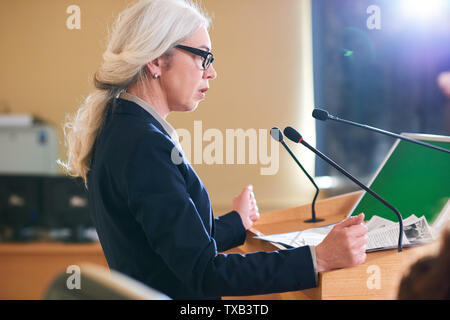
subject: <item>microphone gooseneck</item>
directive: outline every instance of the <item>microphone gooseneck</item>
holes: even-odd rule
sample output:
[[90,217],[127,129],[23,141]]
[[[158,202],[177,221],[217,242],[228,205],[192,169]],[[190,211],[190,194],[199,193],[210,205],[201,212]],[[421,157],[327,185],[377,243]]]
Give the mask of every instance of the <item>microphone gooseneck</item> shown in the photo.
[[287,151],[311,182],[314,186],[316,190],[312,203],[312,218],[310,219],[305,220],[305,222],[310,223],[312,223],[324,221],[324,219],[322,219],[316,218],[316,214],[315,205],[317,197],[318,197],[319,189],[314,180],[308,173],[301,164],[297,158],[293,153],[291,150],[284,141],[283,138],[283,134],[279,128],[277,127],[273,127],[270,131],[270,136],[271,134],[272,138],[281,143]]
[[306,147],[313,152],[348,178],[383,204],[390,209],[397,215],[399,222],[399,230],[398,251],[401,252],[402,251],[403,229],[403,220],[402,216],[398,210],[382,198],[376,193],[366,186],[340,166],[335,162],[319,151],[310,145],[303,139],[301,135],[298,131],[291,127],[286,127],[284,130],[284,134],[287,138],[296,143],[300,143]]
[[424,142],[387,131],[366,125],[339,118],[335,116],[331,115],[326,111],[322,109],[317,108],[313,110],[312,116],[316,119],[323,121],[329,120],[333,120],[337,122],[343,123],[362,128],[386,135],[403,140],[420,145],[426,147],[441,151],[446,153],[450,153],[450,150],[437,146]]

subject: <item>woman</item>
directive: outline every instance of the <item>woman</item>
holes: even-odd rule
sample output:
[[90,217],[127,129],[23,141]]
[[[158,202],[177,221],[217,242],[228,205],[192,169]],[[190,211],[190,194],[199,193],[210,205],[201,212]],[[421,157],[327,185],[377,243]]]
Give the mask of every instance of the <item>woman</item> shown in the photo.
[[[174,161],[183,156],[175,130],[164,120],[171,111],[193,111],[205,97],[209,84],[216,76],[208,31],[209,20],[194,4],[183,0],[145,0],[124,11],[119,17],[106,50],[103,64],[95,76],[96,91],[89,96],[72,121],[67,122],[68,168],[72,175],[83,177],[88,188],[92,214],[109,267],[141,281],[175,299],[217,299],[221,296],[259,294],[310,288],[316,285],[316,272],[332,268],[358,264],[364,260],[361,217],[345,221],[340,231],[332,232],[324,244],[315,248],[306,247],[269,253],[261,252],[246,255],[218,253],[243,243],[248,228],[258,219],[259,213],[251,187],[247,187],[232,201],[232,212],[214,219],[208,194],[203,184],[187,161]],[[357,239],[358,245],[335,249],[336,240]]]

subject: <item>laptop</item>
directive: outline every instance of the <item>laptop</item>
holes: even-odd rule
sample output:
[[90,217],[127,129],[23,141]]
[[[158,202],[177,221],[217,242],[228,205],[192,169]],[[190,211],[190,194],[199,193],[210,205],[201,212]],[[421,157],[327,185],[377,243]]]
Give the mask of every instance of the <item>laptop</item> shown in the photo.
[[[448,221],[442,216],[448,213],[450,206],[450,154],[403,140],[397,139],[368,185],[371,189],[396,208],[401,214],[404,220],[413,215],[417,217],[424,216],[430,226],[434,227],[440,224],[444,224]],[[365,220],[369,220],[375,215],[394,222],[399,222],[394,212],[366,192],[364,192],[350,211],[349,216],[355,216],[362,212],[365,214]],[[402,133],[402,135],[450,150],[450,136],[444,136],[420,134]]]

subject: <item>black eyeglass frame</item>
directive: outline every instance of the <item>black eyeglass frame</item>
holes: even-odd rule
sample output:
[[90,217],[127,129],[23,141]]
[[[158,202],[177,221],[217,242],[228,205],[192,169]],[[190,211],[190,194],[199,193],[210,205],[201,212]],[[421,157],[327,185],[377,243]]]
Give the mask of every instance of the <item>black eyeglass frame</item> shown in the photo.
[[[203,58],[202,66],[204,70],[207,70],[214,60],[214,57],[212,53],[208,51],[205,51],[200,49],[182,45],[176,45],[175,47],[189,52],[194,54]],[[206,67],[206,62],[209,61],[209,63]]]

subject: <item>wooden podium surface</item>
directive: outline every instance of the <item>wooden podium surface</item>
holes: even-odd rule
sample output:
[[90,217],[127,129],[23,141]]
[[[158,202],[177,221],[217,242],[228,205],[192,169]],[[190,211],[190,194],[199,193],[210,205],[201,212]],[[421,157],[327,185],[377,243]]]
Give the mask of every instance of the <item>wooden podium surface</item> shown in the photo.
[[[412,263],[424,255],[436,253],[439,248],[439,244],[435,242],[429,245],[412,248],[404,248],[402,252],[391,250],[368,253],[365,263],[356,267],[336,270],[319,273],[319,285],[312,289],[275,294],[237,297],[225,297],[224,299],[337,299],[396,299],[398,286],[402,277]],[[316,213],[317,217],[326,219],[322,222],[313,224],[302,222],[311,217],[311,204],[262,214],[260,218],[251,229],[247,231],[247,239],[243,245],[227,252],[248,253],[258,251],[272,251],[284,248],[277,244],[252,238],[256,235],[265,235],[296,231],[335,223],[344,220],[362,193],[356,192],[323,200],[316,202]]]

